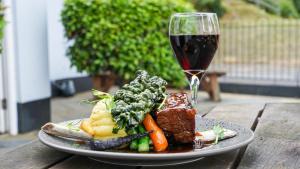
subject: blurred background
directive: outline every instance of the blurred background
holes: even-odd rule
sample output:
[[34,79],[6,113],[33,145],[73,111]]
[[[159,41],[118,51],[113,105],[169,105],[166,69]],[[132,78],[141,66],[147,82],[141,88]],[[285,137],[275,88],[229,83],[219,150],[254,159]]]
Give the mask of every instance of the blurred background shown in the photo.
[[134,78],[137,69],[144,69],[153,74],[161,76],[169,82],[169,91],[187,90],[187,80],[173,56],[168,37],[168,24],[170,15],[177,12],[214,12],[218,14],[221,32],[219,48],[206,77],[203,81],[199,105],[199,113],[203,113],[212,107],[219,104],[232,104],[262,102],[300,102],[300,0],[294,0],[135,0],[28,0],[24,1],[14,0],[2,0],[0,8],[0,37],[2,41],[0,51],[0,154],[19,144],[27,142],[35,138],[37,130],[45,123],[49,121],[57,122],[69,119],[88,117],[92,107],[79,103],[83,99],[90,98],[89,90],[93,88],[104,91],[114,92],[118,87]]

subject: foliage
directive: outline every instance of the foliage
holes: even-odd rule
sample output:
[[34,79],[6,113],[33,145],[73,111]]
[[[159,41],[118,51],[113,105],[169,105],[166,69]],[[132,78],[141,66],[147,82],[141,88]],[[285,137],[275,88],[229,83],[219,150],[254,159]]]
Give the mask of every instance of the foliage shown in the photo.
[[[5,6],[4,8],[3,4],[0,3],[0,41],[2,41],[4,34],[4,28],[6,23],[4,18],[4,14]],[[3,49],[2,43],[0,43],[0,53],[2,53]]]
[[300,1],[298,0],[293,0],[295,8],[297,9],[298,13],[300,13]]
[[146,70],[151,74],[155,74],[160,76],[166,80],[172,85],[177,87],[184,86],[186,83],[184,75],[174,58],[170,46],[168,36],[168,26],[169,18],[172,13],[178,12],[193,11],[194,9],[192,5],[186,1],[176,0],[115,0],[65,0],[64,7],[61,16],[65,31],[65,35],[70,42],[67,54],[70,58],[72,66],[76,67],[79,72],[86,72],[89,74],[98,74],[107,71],[112,71],[126,80],[133,79],[137,70],[142,69]]
[[229,21],[234,20],[254,20],[265,19],[269,19],[280,18],[275,15],[272,15],[266,12],[264,9],[260,8],[253,4],[249,4],[248,1],[240,1],[242,0],[234,1],[229,1],[225,0],[227,1],[222,1],[222,3],[224,6],[226,10],[226,12],[224,16],[222,18],[223,22],[225,20]]
[[279,2],[280,8],[280,13],[282,17],[291,18],[291,17],[294,18],[298,17],[297,9],[296,9],[292,0],[280,0],[280,4]]
[[269,13],[274,14],[279,14],[280,9],[279,0],[274,0],[276,1],[272,0],[261,0],[266,4],[270,4],[268,5],[272,7],[270,8],[271,7],[267,7],[269,8],[261,6],[263,8]]
[[188,0],[193,3],[197,11],[202,11],[213,12],[218,13],[216,14],[220,17],[224,15],[226,11],[224,6],[222,5],[221,0]]
[[[298,16],[297,6],[296,6],[298,2],[300,6],[300,1],[298,0],[260,0],[264,3],[261,4],[269,4],[269,6],[260,5],[261,8],[265,9],[268,13],[275,14],[280,14],[280,16],[287,18],[297,18]],[[248,1],[248,2],[253,3],[255,3],[255,1],[249,0]],[[268,7],[270,6],[274,7],[272,8]]]

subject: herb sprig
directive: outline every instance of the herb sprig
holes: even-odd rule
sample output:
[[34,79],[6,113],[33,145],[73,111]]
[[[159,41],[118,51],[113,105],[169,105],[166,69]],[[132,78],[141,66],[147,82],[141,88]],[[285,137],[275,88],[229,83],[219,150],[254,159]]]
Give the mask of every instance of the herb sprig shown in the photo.
[[68,123],[67,123],[66,127],[70,130],[75,131],[80,131],[79,126],[78,128],[77,124],[82,121],[80,120],[76,121],[78,122],[72,121]]
[[95,90],[97,89],[93,89],[91,90],[93,97],[94,95],[94,99],[89,100],[87,99],[82,100],[82,102],[87,104],[96,105],[101,99],[106,105],[107,109],[111,110],[114,106],[113,96],[108,93],[107,93],[101,91]]
[[217,144],[219,140],[224,138],[224,131],[225,131],[223,127],[222,127],[218,124],[219,125],[215,125],[213,128],[213,132],[215,133],[216,137],[216,138],[214,142],[214,144]]

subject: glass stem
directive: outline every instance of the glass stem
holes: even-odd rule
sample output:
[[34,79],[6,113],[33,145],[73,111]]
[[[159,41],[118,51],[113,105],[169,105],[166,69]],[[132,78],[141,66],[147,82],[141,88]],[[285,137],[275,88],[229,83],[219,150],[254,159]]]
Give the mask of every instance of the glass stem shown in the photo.
[[195,107],[197,103],[198,93],[198,89],[200,84],[200,80],[199,79],[196,75],[192,75],[191,81],[190,82],[191,98],[191,102],[193,107],[195,108]]

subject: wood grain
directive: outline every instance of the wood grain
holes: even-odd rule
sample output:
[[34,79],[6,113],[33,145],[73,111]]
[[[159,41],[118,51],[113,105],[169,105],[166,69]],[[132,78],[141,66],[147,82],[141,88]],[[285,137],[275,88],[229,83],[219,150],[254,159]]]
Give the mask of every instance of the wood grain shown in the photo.
[[46,168],[58,162],[71,156],[69,154],[57,151],[42,144],[39,140],[35,140],[35,141],[29,143],[24,145],[24,146],[19,147],[12,151],[7,153],[0,158],[0,169],[37,169]]
[[252,168],[259,169],[300,169],[300,142],[296,141],[281,139],[260,136],[255,138],[254,142],[250,145],[248,147],[238,168],[239,169],[254,169]]
[[[249,128],[251,128],[255,122],[258,115],[264,108],[264,104],[241,104],[237,105],[221,105],[216,107],[209,112],[204,118],[211,118],[235,123],[243,126]],[[233,168],[234,164],[240,150],[236,150],[231,152],[215,156],[205,158],[196,162],[181,165],[171,166],[164,166],[163,169],[202,169],[200,168],[207,169],[224,169]],[[142,169],[157,169],[163,167],[142,167]]]
[[261,118],[260,119],[259,125],[257,127],[256,133],[258,136],[262,136],[283,139],[297,140],[300,141],[300,104],[289,103],[287,104],[268,104]]
[[300,104],[268,104],[266,107],[265,111],[264,111],[256,129],[255,141],[248,147],[244,155],[238,168],[241,169],[255,168],[260,169],[278,169],[296,169],[300,168]]
[[133,169],[136,167],[125,166],[121,166],[109,164],[102,163],[88,158],[89,157],[77,156],[73,156],[73,157],[69,159],[50,168],[51,169]]
[[205,117],[206,118],[210,118],[235,123],[247,128],[251,128],[255,121],[260,111],[264,109],[265,104],[235,104],[231,105],[223,105],[217,106],[208,113]]

